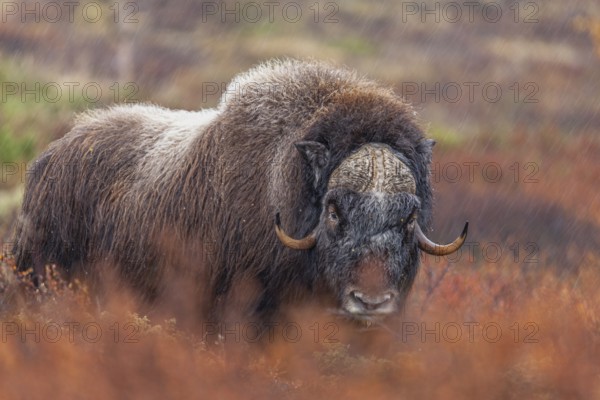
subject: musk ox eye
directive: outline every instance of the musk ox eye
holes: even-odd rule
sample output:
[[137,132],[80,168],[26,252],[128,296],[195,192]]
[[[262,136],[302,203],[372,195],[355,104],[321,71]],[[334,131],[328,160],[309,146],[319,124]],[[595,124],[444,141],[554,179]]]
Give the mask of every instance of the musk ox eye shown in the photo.
[[405,227],[405,228],[410,230],[414,229],[417,217],[417,216],[416,212],[413,212],[408,218],[404,219],[405,218],[400,219],[400,224],[398,225],[401,230]]
[[339,218],[335,207],[332,203],[328,206],[327,213],[327,217],[329,222],[336,224],[339,222]]
[[412,230],[414,230],[415,226],[417,223],[417,218],[418,214],[417,211],[413,211],[413,213],[409,216],[407,224],[407,229]]

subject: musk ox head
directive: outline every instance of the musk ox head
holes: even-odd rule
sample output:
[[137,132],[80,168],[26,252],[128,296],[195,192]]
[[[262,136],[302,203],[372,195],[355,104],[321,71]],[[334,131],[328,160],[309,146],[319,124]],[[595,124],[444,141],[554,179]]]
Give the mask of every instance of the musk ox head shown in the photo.
[[[468,222],[459,238],[447,245],[436,245],[424,235],[418,223],[418,217],[421,210],[421,202],[416,193],[416,182],[405,157],[386,144],[368,143],[363,145],[341,162],[330,175],[322,201],[322,211],[316,228],[307,236],[301,239],[290,238],[281,227],[278,213],[275,228],[277,236],[284,245],[293,249],[315,251],[320,280],[334,296],[338,312],[360,320],[369,320],[395,313],[400,309],[414,281],[419,263],[419,249],[433,255],[447,255],[459,249],[466,238]],[[301,152],[313,158],[312,162],[319,164],[319,157],[325,159],[328,151],[325,146],[316,142],[301,142],[296,145]]]

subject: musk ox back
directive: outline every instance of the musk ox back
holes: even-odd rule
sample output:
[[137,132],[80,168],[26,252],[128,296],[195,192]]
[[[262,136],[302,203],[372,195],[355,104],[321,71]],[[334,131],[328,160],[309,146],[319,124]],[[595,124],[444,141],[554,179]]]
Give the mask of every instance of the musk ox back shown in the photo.
[[347,70],[312,61],[287,60],[267,62],[233,79],[217,108],[198,112],[174,111],[150,105],[127,105],[89,112],[79,117],[71,131],[50,146],[31,167],[16,235],[15,258],[20,269],[31,269],[38,280],[46,263],[56,263],[70,276],[93,275],[99,265],[113,265],[121,278],[148,298],[160,297],[166,275],[176,270],[197,286],[196,299],[214,319],[224,313],[236,282],[252,280],[258,295],[248,306],[249,314],[262,319],[273,318],[282,305],[318,297],[323,304],[355,319],[370,319],[392,314],[400,308],[414,280],[419,263],[419,249],[435,254],[448,254],[462,245],[467,230],[450,245],[438,246],[424,236],[430,225],[432,194],[428,171],[434,142],[425,138],[415,121],[415,112],[392,92]]

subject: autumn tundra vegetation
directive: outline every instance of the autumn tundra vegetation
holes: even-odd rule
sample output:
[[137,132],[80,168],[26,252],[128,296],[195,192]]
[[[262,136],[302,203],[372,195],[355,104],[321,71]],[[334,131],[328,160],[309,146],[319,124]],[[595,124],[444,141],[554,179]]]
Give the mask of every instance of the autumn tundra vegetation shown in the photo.
[[[540,22],[514,24],[515,8],[500,2],[506,18],[493,24],[484,20],[436,23],[411,14],[400,24],[401,5],[366,9],[352,0],[336,12],[322,8],[318,18],[338,18],[336,25],[314,24],[314,14],[295,23],[221,23],[212,16],[202,23],[201,8],[142,6],[137,15],[140,27],[130,54],[127,28],[118,35],[106,27],[115,15],[106,12],[107,24],[38,23],[7,17],[0,26],[0,76],[3,83],[0,110],[0,365],[1,398],[82,398],[137,397],[303,398],[326,397],[365,398],[594,398],[600,396],[600,294],[600,237],[598,109],[598,37],[592,2],[577,1],[567,13],[563,4],[536,3],[538,11],[521,2],[519,18]],[[377,321],[354,320],[289,293],[290,301],[280,303],[281,318],[261,323],[244,317],[243,307],[256,299],[260,286],[251,280],[237,279],[228,304],[233,312],[221,321],[196,319],[198,288],[182,271],[216,256],[219,242],[207,240],[199,254],[182,256],[179,236],[165,233],[161,255],[154,246],[145,255],[152,259],[168,257],[172,272],[161,278],[173,284],[161,301],[148,302],[118,274],[114,260],[107,261],[100,293],[85,272],[91,267],[82,263],[74,275],[52,261],[34,271],[16,261],[13,246],[24,183],[34,175],[33,161],[74,126],[77,113],[100,116],[117,100],[140,100],[195,111],[216,106],[231,77],[271,57],[288,55],[304,58],[317,52],[338,66],[345,64],[371,77],[411,102],[424,136],[435,140],[428,172],[432,191],[431,224],[417,220],[429,239],[444,244],[455,239],[466,220],[470,221],[468,236],[460,249],[444,256],[421,253],[412,288],[396,318]],[[277,211],[289,244],[312,245],[311,232],[321,215],[302,220],[282,203],[259,204],[268,220],[260,230],[271,242],[255,249],[263,257],[275,248],[281,264],[313,250],[284,247],[274,230]],[[93,82],[103,89],[101,99],[93,103],[79,90],[52,103],[52,88],[76,80],[82,86]],[[478,89],[502,87],[502,97],[494,103]],[[127,227],[141,236],[152,232],[143,219]],[[385,150],[366,148],[386,161],[394,161]],[[448,90],[459,87],[465,91],[457,102]],[[297,162],[307,161],[296,148],[289,147]],[[110,63],[106,54],[120,54],[121,63]],[[468,96],[468,87],[475,88],[473,102]],[[34,197],[41,210],[49,205]],[[440,81],[439,99],[433,93]],[[42,279],[30,280],[33,271]]]

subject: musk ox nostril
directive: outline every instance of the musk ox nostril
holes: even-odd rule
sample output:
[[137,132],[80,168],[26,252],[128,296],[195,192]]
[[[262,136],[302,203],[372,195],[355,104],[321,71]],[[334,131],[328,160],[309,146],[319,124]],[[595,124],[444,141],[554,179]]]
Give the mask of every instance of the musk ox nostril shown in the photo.
[[393,299],[395,293],[388,292],[378,295],[368,295],[356,290],[355,290],[350,293],[351,298],[363,308],[368,311],[373,311],[383,307]]

